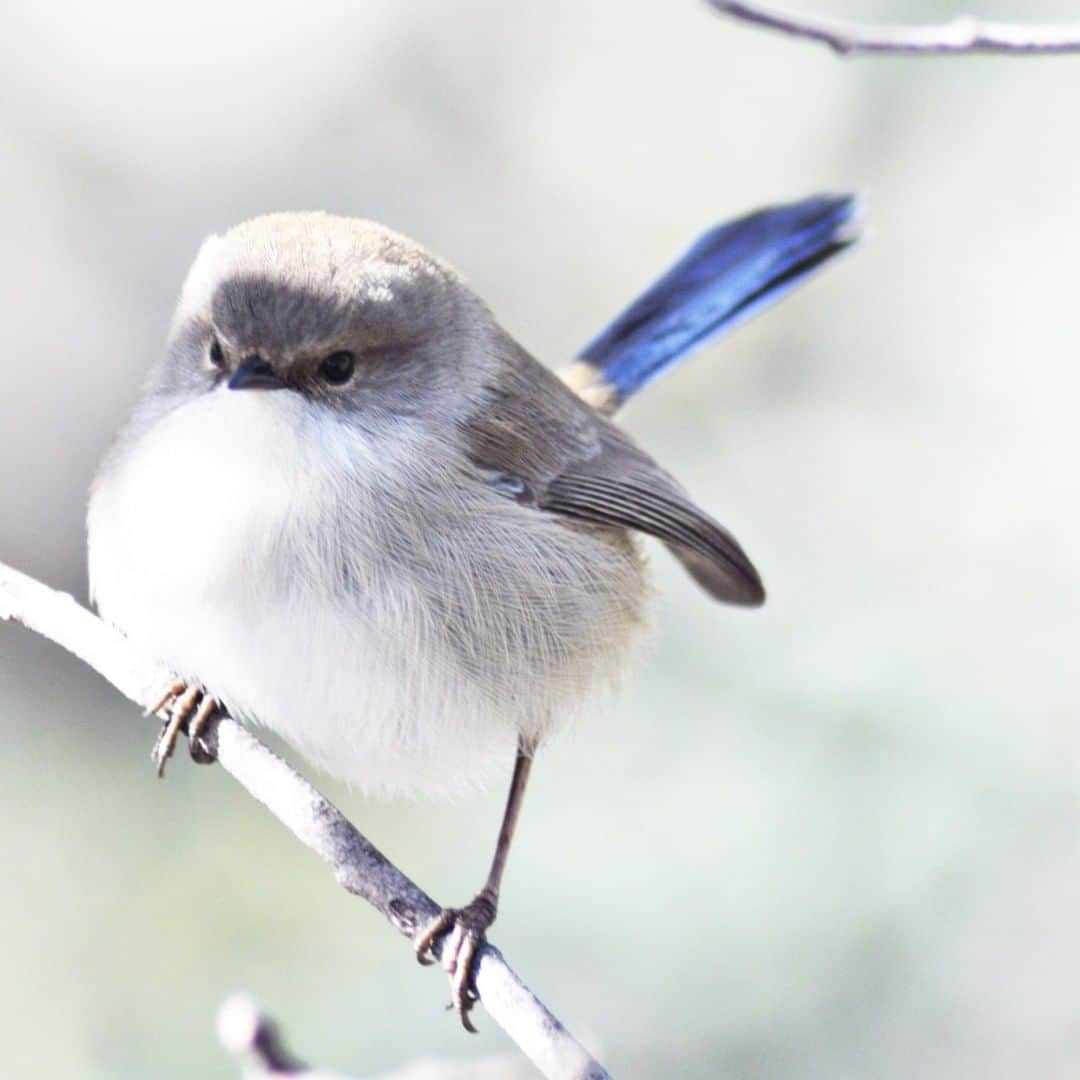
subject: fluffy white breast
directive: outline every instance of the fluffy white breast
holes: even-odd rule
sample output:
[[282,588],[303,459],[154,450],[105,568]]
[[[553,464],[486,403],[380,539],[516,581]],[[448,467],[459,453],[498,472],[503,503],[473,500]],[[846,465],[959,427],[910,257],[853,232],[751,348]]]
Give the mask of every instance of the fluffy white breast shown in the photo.
[[[548,521],[527,535],[495,496],[474,508],[457,503],[442,519],[433,505],[431,469],[419,490],[409,490],[410,462],[432,461],[431,448],[412,444],[407,426],[376,447],[359,434],[315,421],[296,394],[215,391],[177,408],[136,438],[123,437],[93,488],[89,518],[91,590],[100,611],[148,654],[218,695],[234,715],[275,729],[320,768],[376,792],[452,793],[509,769],[518,731],[536,738],[595,684],[614,674],[643,591],[636,555]],[[530,549],[528,576],[517,561]]]
[[334,446],[333,428],[313,423],[295,394],[232,393],[224,389],[202,396],[166,415],[132,443],[122,443],[93,488],[88,520],[91,591],[100,611],[144,650],[184,677],[212,689],[238,717],[259,720],[286,737],[319,766],[365,786],[438,788],[439,777],[406,750],[418,734],[400,730],[403,701],[399,690],[410,678],[398,643],[418,636],[410,624],[418,608],[406,581],[384,582],[360,606],[338,592],[328,578],[338,539],[321,531],[335,522],[334,508],[341,495],[334,460],[347,457],[353,470],[375,469],[363,440],[354,435]]
[[463,486],[453,467],[440,475],[436,452],[405,422],[395,422],[393,438],[374,440],[313,415],[302,398],[289,392],[232,392],[221,388],[174,409],[136,437],[123,437],[94,485],[88,518],[91,590],[102,615],[177,674],[208,688],[239,718],[259,721],[281,734],[317,766],[370,790],[445,793],[468,788],[509,767],[518,733],[537,737],[597,683],[611,677],[623,655],[641,600],[641,568],[631,548],[603,542],[477,488],[477,504],[437,496]]

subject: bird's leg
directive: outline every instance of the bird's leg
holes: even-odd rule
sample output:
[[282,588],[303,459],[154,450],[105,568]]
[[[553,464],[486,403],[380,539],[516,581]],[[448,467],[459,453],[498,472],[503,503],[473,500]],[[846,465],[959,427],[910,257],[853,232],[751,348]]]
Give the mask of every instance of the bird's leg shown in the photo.
[[181,680],[176,680],[167,687],[153,705],[147,709],[147,714],[164,714],[164,723],[152,750],[152,759],[159,777],[163,777],[166,763],[173,752],[180,733],[187,732],[189,740],[189,748],[192,759],[201,764],[208,764],[217,759],[205,736],[209,725],[219,711],[218,701],[196,686],[189,686]]
[[484,886],[469,904],[459,909],[444,909],[415,940],[416,954],[421,963],[432,964],[431,949],[442,935],[447,935],[440,960],[450,979],[454,1008],[467,1031],[476,1032],[468,1014],[478,997],[473,985],[473,967],[476,955],[485,940],[485,933],[495,920],[501,882],[522,803],[532,763],[533,747],[522,740],[519,745],[506,805],[491,867]]
[[220,704],[212,695],[204,694],[197,710],[188,725],[189,753],[193,761],[199,764],[213,764],[216,760],[215,744],[211,744],[207,737],[210,733],[211,724],[220,714]]

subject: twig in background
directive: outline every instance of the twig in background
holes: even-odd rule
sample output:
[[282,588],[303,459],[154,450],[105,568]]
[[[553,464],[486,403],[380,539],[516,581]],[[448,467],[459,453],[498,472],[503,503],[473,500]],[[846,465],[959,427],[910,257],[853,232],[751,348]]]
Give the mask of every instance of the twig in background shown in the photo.
[[[282,1043],[275,1023],[259,1011],[252,999],[242,994],[231,995],[222,1005],[217,1016],[217,1029],[219,1038],[224,1047],[241,1061],[245,1080],[303,1075],[309,1080],[331,1080],[332,1074],[313,1071],[291,1055]],[[350,1080],[340,1074],[332,1080]]]
[[[361,1078],[321,1069],[310,1069],[296,1060],[284,1046],[274,1021],[259,1010],[255,1003],[245,994],[236,994],[227,999],[220,1008],[217,1019],[218,1034],[222,1043],[240,1062],[245,1080],[271,1080],[298,1077],[304,1080],[361,1080]],[[377,1080],[527,1080],[535,1074],[522,1058],[500,1057],[458,1062],[430,1059],[419,1060],[391,1074],[384,1074]]]
[[863,53],[924,55],[991,53],[1020,54],[1080,53],[1080,23],[1052,25],[1022,24],[985,20],[962,14],[944,23],[906,26],[891,26],[862,24],[814,15],[801,15],[746,0],[707,0],[710,6],[719,13],[792,36],[821,42],[843,56]]

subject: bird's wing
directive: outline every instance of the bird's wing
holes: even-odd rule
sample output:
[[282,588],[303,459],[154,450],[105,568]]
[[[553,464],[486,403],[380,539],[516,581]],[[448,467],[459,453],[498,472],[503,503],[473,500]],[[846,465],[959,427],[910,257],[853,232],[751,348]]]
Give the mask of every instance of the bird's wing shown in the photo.
[[754,607],[764,602],[765,592],[758,573],[734,537],[693,503],[678,483],[616,427],[585,404],[544,367],[520,350],[466,426],[472,459],[487,470],[523,481],[536,508],[602,527],[629,529],[661,539],[702,587],[717,600]]
[[735,604],[758,607],[766,597],[757,571],[733,535],[697,507],[668,476],[653,463],[636,455],[627,459],[617,452],[608,451],[592,461],[581,463],[554,477],[537,499],[540,508],[601,525],[628,528],[664,541],[700,585],[716,599]]

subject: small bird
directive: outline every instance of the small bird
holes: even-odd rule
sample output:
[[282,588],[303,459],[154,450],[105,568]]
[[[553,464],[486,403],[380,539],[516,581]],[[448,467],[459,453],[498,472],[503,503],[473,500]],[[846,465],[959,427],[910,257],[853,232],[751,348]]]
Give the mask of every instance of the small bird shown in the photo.
[[417,956],[428,963],[438,939],[456,1010],[471,1031],[472,963],[496,912],[502,875],[535,752],[552,731],[621,670],[641,621],[648,586],[636,535],[658,537],[710,596],[753,608],[766,596],[759,575],[735,539],[608,417],[618,404],[696,347],[777,299],[852,241],[853,199],[821,196],[751,215],[710,231],[588,347],[560,378],[525,352],[452,268],[418,244],[374,222],[318,213],[278,213],[250,220],[204,242],[185,280],[163,358],[93,481],[88,512],[90,594],[103,617],[177,677],[152,708],[166,720],[154,751],[159,773],[183,730],[196,760],[212,758],[206,727],[218,710],[278,732],[316,767],[374,793],[449,793],[472,787],[515,760],[510,791],[489,877],[470,904],[445,911],[416,938]]

